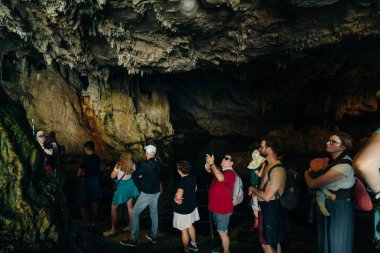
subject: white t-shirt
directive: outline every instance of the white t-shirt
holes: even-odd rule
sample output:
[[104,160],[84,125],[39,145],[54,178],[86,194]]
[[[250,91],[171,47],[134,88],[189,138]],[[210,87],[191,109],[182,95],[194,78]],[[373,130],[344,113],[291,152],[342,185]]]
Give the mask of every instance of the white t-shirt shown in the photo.
[[[331,170],[334,170],[341,173],[345,175],[346,176],[342,179],[338,180],[324,186],[329,190],[336,191],[340,189],[346,189],[351,188],[354,184],[356,179],[354,176],[354,171],[351,165],[345,163],[343,164],[339,164],[332,167]],[[351,160],[350,156],[346,156],[342,159],[347,159]]]

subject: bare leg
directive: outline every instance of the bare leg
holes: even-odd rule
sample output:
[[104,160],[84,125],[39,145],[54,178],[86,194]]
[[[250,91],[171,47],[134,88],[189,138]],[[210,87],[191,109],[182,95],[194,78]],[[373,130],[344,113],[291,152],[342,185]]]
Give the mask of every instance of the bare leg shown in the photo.
[[185,230],[181,230],[182,234],[181,236],[182,242],[184,248],[188,248],[189,240],[189,233],[188,229],[183,229]]
[[277,245],[277,253],[281,253],[282,251],[281,245],[279,242]]
[[90,205],[91,203],[92,215],[92,221],[90,221],[94,223],[97,218],[98,214],[99,207],[99,203],[97,202],[91,202]]
[[127,205],[128,212],[128,216],[129,220],[128,223],[128,227],[131,228],[132,219],[133,203],[133,198],[131,198],[127,201],[126,205]]
[[196,243],[196,232],[194,227],[193,225],[189,228],[188,229],[188,233],[189,231],[190,238],[192,242]]
[[80,206],[80,211],[82,219],[85,225],[86,224],[87,226],[88,222],[88,214],[87,210],[85,206],[81,207]]
[[359,152],[355,156],[353,160],[353,167],[362,177],[368,185],[372,191],[376,192],[380,192],[380,174],[379,170],[380,166],[380,134],[374,133]]
[[118,205],[111,205],[111,222],[112,230],[115,231],[116,231],[117,215]]
[[223,248],[223,252],[225,253],[229,253],[229,246],[230,242],[229,237],[227,232],[219,232],[219,234],[221,238]]
[[276,253],[276,250],[272,248],[269,244],[264,245],[263,243],[262,246],[262,247],[265,253]]

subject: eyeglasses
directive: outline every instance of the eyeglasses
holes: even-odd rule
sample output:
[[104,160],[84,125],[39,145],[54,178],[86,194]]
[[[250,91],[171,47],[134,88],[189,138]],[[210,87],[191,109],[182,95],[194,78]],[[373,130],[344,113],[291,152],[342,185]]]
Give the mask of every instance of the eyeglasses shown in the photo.
[[333,145],[339,145],[343,143],[339,142],[336,142],[338,141],[332,140],[331,139],[327,141],[326,144]]
[[230,157],[224,157],[224,160],[228,161],[228,160],[232,161],[232,158]]

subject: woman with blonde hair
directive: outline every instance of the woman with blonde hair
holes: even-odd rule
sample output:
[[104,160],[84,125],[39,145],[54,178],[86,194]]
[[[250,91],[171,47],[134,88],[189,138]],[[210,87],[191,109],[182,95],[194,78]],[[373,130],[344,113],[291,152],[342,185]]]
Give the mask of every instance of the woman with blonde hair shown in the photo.
[[116,234],[117,212],[119,205],[126,203],[128,211],[129,220],[129,224],[126,230],[130,230],[131,221],[132,219],[133,199],[139,195],[139,192],[131,176],[136,169],[136,166],[132,159],[132,154],[129,150],[121,154],[119,159],[116,165],[111,174],[111,178],[115,180],[116,188],[113,199],[111,207],[111,222],[112,226],[110,230],[104,232],[102,236],[112,236]]

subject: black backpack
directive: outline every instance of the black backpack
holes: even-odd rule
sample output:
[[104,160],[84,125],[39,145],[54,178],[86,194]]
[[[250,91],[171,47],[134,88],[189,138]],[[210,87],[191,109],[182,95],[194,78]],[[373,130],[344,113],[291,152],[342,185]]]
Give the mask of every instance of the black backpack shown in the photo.
[[286,172],[286,182],[284,192],[282,196],[277,192],[276,195],[276,199],[277,197],[280,201],[281,205],[285,208],[291,210],[295,208],[297,206],[300,192],[299,174],[296,170],[282,164],[275,164],[268,172],[268,182],[270,179],[270,174],[273,169],[277,167],[284,167]]

